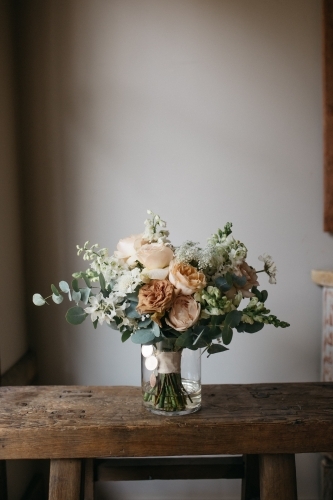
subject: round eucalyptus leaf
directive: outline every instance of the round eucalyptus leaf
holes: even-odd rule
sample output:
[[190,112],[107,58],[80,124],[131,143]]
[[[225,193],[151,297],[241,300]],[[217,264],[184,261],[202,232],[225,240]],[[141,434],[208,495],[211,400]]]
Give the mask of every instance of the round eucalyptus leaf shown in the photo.
[[52,295],[52,299],[56,304],[60,304],[63,300],[63,296],[59,294],[60,295],[57,295],[53,293]]
[[70,288],[67,282],[65,281],[60,281],[59,283],[59,287],[62,292],[67,293],[70,291]]
[[39,294],[37,293],[33,295],[33,303],[37,306],[41,306],[45,304],[46,302],[42,296]]
[[74,325],[77,325],[82,323],[88,315],[81,307],[77,306],[76,306],[69,309],[66,314],[66,320],[70,323]]

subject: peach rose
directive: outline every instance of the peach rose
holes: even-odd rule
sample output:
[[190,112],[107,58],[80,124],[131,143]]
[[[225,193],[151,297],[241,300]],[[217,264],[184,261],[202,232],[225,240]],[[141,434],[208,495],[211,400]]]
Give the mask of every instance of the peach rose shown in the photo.
[[140,288],[138,296],[139,301],[138,303],[137,310],[140,314],[149,313],[163,313],[170,308],[174,299],[175,293],[173,285],[167,280],[153,280]]
[[206,285],[206,279],[204,274],[200,272],[194,267],[188,264],[171,262],[170,266],[169,279],[171,283],[185,295],[190,295],[203,289]]
[[240,277],[244,276],[246,278],[246,282],[242,287],[236,284],[229,290],[225,294],[229,300],[233,299],[240,290],[244,298],[249,298],[255,295],[250,291],[253,286],[257,286],[260,284],[257,280],[257,275],[254,268],[250,266],[244,261],[239,267],[239,269],[236,275]]
[[165,319],[166,323],[170,326],[176,330],[181,332],[185,331],[189,328],[196,323],[199,318],[201,307],[199,303],[190,295],[178,295],[174,301],[168,315]]
[[173,257],[173,252],[171,248],[163,244],[157,243],[153,243],[149,244],[145,244],[141,246],[137,253],[137,259],[145,268],[150,269],[162,269],[168,266]]
[[134,263],[137,259],[136,257],[137,251],[142,245],[143,233],[138,235],[133,235],[129,237],[119,240],[117,245],[117,249],[114,254],[117,258],[122,259],[130,265]]

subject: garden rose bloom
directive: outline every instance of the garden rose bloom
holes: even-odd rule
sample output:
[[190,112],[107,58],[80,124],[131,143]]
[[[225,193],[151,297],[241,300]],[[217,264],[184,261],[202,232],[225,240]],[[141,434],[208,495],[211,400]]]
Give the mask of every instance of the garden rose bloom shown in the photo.
[[174,299],[175,295],[175,291],[173,285],[167,280],[152,280],[151,282],[141,287],[138,297],[139,301],[138,303],[137,310],[140,314],[149,313],[163,313],[170,308]]
[[143,233],[138,235],[133,235],[129,237],[119,240],[117,245],[117,249],[113,254],[118,258],[124,260],[130,264],[134,264],[136,260],[136,254],[142,243]]
[[257,275],[255,269],[250,266],[244,261],[239,267],[239,271],[235,274],[240,277],[245,276],[247,281],[242,287],[236,284],[229,290],[225,294],[228,299],[232,300],[240,290],[244,298],[249,298],[255,295],[250,291],[253,286],[257,286],[260,284],[257,280]]
[[141,246],[137,253],[137,259],[145,268],[150,269],[162,269],[168,266],[173,257],[173,252],[171,248],[159,243],[152,243],[150,244],[145,244]]
[[206,279],[204,274],[200,272],[194,267],[188,264],[182,263],[171,263],[170,266],[169,279],[171,283],[185,295],[190,295],[203,289],[206,285]]
[[181,332],[185,331],[189,328],[196,323],[199,317],[201,308],[200,304],[190,295],[178,295],[174,301],[168,315],[165,319],[166,323],[170,326],[176,330]]

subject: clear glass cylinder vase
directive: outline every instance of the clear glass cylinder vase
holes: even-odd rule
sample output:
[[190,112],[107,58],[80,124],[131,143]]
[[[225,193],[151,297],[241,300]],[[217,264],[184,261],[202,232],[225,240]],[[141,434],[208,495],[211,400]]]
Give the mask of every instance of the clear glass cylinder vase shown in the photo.
[[171,416],[185,415],[199,410],[201,406],[201,349],[191,350],[186,348],[176,352],[168,349],[162,342],[151,346],[142,346],[141,353],[142,381],[142,387],[143,405],[150,411],[156,414]]

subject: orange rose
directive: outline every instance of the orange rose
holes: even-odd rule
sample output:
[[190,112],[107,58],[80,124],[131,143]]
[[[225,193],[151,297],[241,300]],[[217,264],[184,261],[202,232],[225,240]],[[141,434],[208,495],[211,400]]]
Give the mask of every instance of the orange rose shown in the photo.
[[149,313],[163,313],[170,308],[174,299],[175,293],[173,285],[167,280],[152,280],[151,282],[141,287],[138,297],[139,299],[137,310],[140,314]]
[[190,295],[203,289],[206,285],[206,279],[204,274],[200,272],[194,267],[188,264],[182,263],[171,262],[170,265],[169,279],[171,283],[185,295]]
[[178,295],[174,301],[168,315],[165,319],[166,323],[170,326],[176,330],[181,332],[185,331],[189,328],[196,323],[199,318],[201,307],[199,303],[190,295]]

